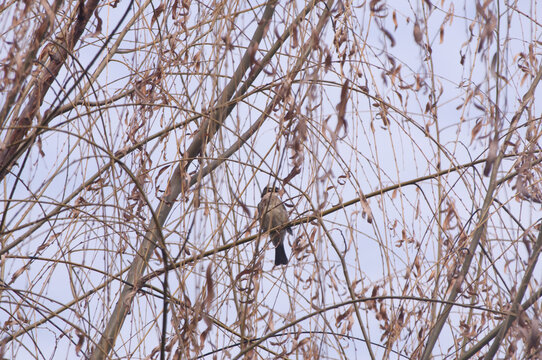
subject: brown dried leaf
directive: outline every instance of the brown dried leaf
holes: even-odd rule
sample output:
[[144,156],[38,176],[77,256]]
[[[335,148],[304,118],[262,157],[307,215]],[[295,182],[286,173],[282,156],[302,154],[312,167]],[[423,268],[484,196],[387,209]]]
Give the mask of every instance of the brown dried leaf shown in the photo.
[[372,223],[373,219],[373,217],[371,209],[367,200],[363,194],[360,194],[360,203],[362,207],[363,211],[362,212],[362,218],[366,218],[367,222],[370,224]]
[[163,172],[168,169],[171,165],[165,165],[167,166],[163,166],[158,172],[158,173],[155,178],[155,183],[158,183],[158,179]]
[[27,265],[24,265],[13,274],[9,283],[10,284],[11,284],[27,269]]
[[296,176],[300,174],[301,170],[300,166],[294,166],[294,167],[288,175],[282,180],[283,184],[287,184]]
[[337,315],[336,322],[336,327],[337,325],[338,327],[342,320],[346,319],[353,311],[353,307],[351,305],[346,311],[338,316]]
[[421,46],[423,45],[422,41],[423,39],[423,35],[420,27],[418,22],[416,21],[414,25],[413,31],[413,35],[416,43]]
[[345,117],[347,103],[349,96],[349,80],[346,80],[342,87],[341,92],[340,101],[336,108],[338,112],[338,121],[337,126],[335,130],[335,135],[337,135],[343,126],[346,133],[347,127],[347,123]]
[[206,309],[209,309],[211,304],[215,297],[214,286],[214,281],[212,275],[212,265],[210,264],[207,269],[206,274],[206,286],[207,292],[206,297],[204,303]]
[[91,34],[90,33],[89,37],[97,37],[102,31],[103,20],[99,17],[98,10],[97,8],[94,13],[95,16],[97,20],[96,30]]
[[45,153],[43,151],[42,147],[42,143],[41,136],[38,136],[37,143],[38,148],[40,156],[43,157],[45,157]]
[[76,334],[78,338],[78,340],[76,346],[76,354],[80,355],[78,354],[80,353],[84,343],[85,337],[83,333],[82,333],[78,330],[76,330]]
[[326,73],[331,69],[332,63],[332,58],[331,54],[328,49],[326,52],[326,56],[324,64],[325,64],[325,66],[324,68]]
[[384,35],[390,40],[391,44],[390,43],[391,47],[394,47],[396,44],[396,42],[394,38],[390,32],[386,29],[382,27],[380,28]]
[[164,11],[165,7],[164,3],[162,3],[154,10],[153,15],[151,21],[151,27],[155,21],[156,21],[163,11]]
[[293,26],[291,35],[292,41],[292,48],[296,48],[299,46],[298,33],[297,26]]
[[307,337],[302,340],[297,344],[297,348],[301,347],[305,345],[310,342],[310,338]]
[[490,141],[488,155],[484,169],[483,175],[487,177],[490,173],[494,163],[497,157],[498,149],[498,138],[496,137]]
[[16,316],[20,323],[21,322],[27,324],[29,323],[29,321],[25,314],[19,309],[16,312]]
[[471,132],[471,144],[473,143],[474,139],[475,139],[482,128],[483,123],[482,123],[481,119],[478,119],[474,127]]

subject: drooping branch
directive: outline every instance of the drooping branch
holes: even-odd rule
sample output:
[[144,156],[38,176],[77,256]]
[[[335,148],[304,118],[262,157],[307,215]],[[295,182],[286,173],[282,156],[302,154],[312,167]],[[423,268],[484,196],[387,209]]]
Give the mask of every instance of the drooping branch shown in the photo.
[[[486,345],[494,338],[495,338],[504,326],[506,319],[488,333],[485,337],[460,356],[458,360],[466,360],[471,359],[475,355]],[[542,288],[539,288],[536,292],[532,294],[528,300],[521,304],[521,309],[526,310],[538,301],[542,296]]]
[[36,115],[43,101],[45,95],[55,80],[58,74],[78,42],[86,27],[99,2],[98,0],[92,0],[87,2],[80,1],[76,18],[72,25],[71,30],[67,35],[59,34],[58,37],[66,36],[65,39],[57,38],[53,43],[60,44],[51,51],[48,64],[39,74],[33,86],[33,90],[28,97],[28,101],[25,106],[20,115],[12,120],[10,126],[10,130],[7,134],[3,142],[4,146],[0,153],[0,180],[4,178],[16,160],[16,155],[27,134],[32,126],[32,121]]
[[92,353],[90,358],[94,360],[104,359],[113,347],[122,326],[132,304],[141,277],[154,250],[160,242],[160,229],[156,226],[163,226],[179,194],[186,189],[184,175],[188,166],[201,152],[222,124],[227,116],[226,105],[234,94],[246,72],[252,64],[253,54],[257,49],[273,15],[277,1],[270,0],[264,11],[263,16],[242,59],[231,80],[223,91],[215,109],[203,123],[198,133],[184,155],[169,181],[164,195],[157,207],[155,212],[159,224],[151,223],[127,275],[126,282],[121,292],[119,299],[102,335]]
[[507,316],[502,325],[485,358],[485,360],[491,360],[495,355],[513,322],[517,319],[521,311],[524,311],[520,306],[520,304],[526,291],[532,276],[534,270],[538,263],[538,259],[542,248],[542,224],[539,224],[539,231],[537,239],[530,258],[528,262],[528,265],[515,297],[512,302],[511,309],[511,313]]
[[[470,266],[481,238],[485,231],[489,216],[489,212],[498,183],[497,176],[500,164],[504,158],[506,149],[514,132],[510,131],[507,135],[502,143],[502,147],[498,155],[494,160],[488,187],[480,213],[480,217],[473,235],[459,275],[451,290],[448,298],[449,304],[445,306],[428,336],[428,339],[422,355],[422,360],[430,360],[432,351],[447,320],[455,301],[459,293],[461,286],[469,271]],[[525,94],[519,107],[512,119],[509,128],[513,128],[518,122],[525,109],[534,96],[534,92],[542,77],[542,65],[541,65],[530,87]]]
[[[7,96],[1,111],[0,112],[0,124],[4,124],[7,116],[10,110],[14,104],[21,91],[22,86],[29,75],[36,57],[37,52],[51,31],[51,27],[54,23],[48,13],[43,15],[43,20],[36,30],[28,49],[16,71],[15,82],[12,87]],[[56,14],[60,7],[63,1],[61,0],[56,0],[53,4],[50,10],[50,14]]]

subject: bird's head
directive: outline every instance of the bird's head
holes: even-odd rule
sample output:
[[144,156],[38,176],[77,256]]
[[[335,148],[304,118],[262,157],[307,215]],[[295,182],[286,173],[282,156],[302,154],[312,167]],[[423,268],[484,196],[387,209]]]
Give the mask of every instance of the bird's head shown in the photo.
[[273,186],[269,185],[265,187],[264,187],[261,194],[262,198],[268,193],[278,193],[280,190],[281,189],[277,186]]

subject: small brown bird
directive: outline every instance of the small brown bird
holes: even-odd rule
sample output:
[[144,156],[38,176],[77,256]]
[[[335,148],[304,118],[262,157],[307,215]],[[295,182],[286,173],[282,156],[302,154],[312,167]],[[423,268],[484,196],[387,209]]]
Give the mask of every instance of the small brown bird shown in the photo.
[[279,187],[267,186],[263,189],[261,196],[261,200],[257,207],[258,208],[259,220],[262,232],[267,232],[273,229],[269,234],[272,242],[275,246],[275,265],[286,265],[288,261],[283,242],[287,231],[292,235],[292,230],[289,228],[280,227],[289,222],[287,210],[278,195]]

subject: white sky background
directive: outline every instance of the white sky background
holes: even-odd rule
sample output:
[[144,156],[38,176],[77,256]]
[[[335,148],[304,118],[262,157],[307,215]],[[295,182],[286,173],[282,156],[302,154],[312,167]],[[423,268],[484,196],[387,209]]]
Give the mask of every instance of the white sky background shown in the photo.
[[[313,67],[301,73],[302,84],[293,86],[292,101],[299,105],[298,112],[310,120],[301,173],[284,188],[292,219],[311,214],[320,203],[323,210],[381,188],[436,172],[437,148],[433,142],[403,117],[390,110],[388,127],[376,115],[375,101],[354,89],[364,86],[404,112],[435,137],[437,129],[424,109],[429,93],[400,89],[388,79],[384,85],[380,74],[391,65],[386,55],[392,55],[406,84],[413,84],[415,74],[429,74],[423,51],[414,41],[412,31],[416,15],[424,30],[422,1],[389,2],[387,14],[396,11],[398,24],[396,32],[390,16],[380,22],[393,36],[397,45],[391,47],[366,6],[350,6],[352,23],[347,24],[347,46],[352,46],[354,38],[363,49],[361,61],[345,63],[342,77],[330,22],[324,30],[321,43],[332,52],[333,64],[330,72],[318,71],[324,85],[315,85],[313,97],[305,97]],[[153,73],[157,63],[165,64],[163,77],[148,98],[139,93],[115,103],[125,105],[87,114],[84,106],[54,119],[59,130],[42,138],[45,157],[32,150],[13,198],[25,200],[11,203],[5,227],[29,224],[43,216],[109,160],[106,152],[91,143],[114,152],[132,144],[127,135],[135,126],[138,141],[209,107],[216,99],[236,67],[255,25],[251,18],[261,16],[262,6],[241,16],[234,24],[219,20],[220,29],[205,27],[211,32],[184,36],[179,25],[172,22],[169,3],[150,33],[152,10],[148,8],[119,48],[138,50],[115,55],[93,87],[99,100],[136,86],[136,82]],[[15,292],[2,292],[1,325],[17,310],[31,324],[129,266],[151,214],[146,206],[133,208],[134,218],[124,218],[134,184],[119,166],[105,180],[105,188],[80,193],[87,204],[77,219],[70,210],[51,220],[2,260],[3,281],[8,282],[25,263],[31,266],[9,286],[42,295],[33,297],[44,308],[39,312],[24,304]],[[427,286],[436,264],[438,227],[432,214],[438,209],[437,183],[434,179],[368,199],[375,219],[372,225],[362,218],[360,203],[322,218],[339,250],[349,249],[345,257],[351,282],[358,281],[355,291],[369,297],[374,286],[380,286],[379,295],[431,297],[415,289],[433,290]],[[163,230],[171,257],[176,257],[192,225],[187,247],[192,256],[255,233],[254,218],[261,187],[273,181],[269,173],[284,179],[292,169],[287,135],[279,132],[278,122],[287,110],[281,106],[248,143],[201,184],[199,208],[194,209],[194,192],[177,202]],[[495,80],[482,57],[496,52],[495,38],[489,49],[477,54],[475,41],[465,45],[475,13],[475,2],[437,2],[428,22],[436,84],[443,89],[438,108],[440,142],[453,159],[453,165],[442,155],[441,169],[484,158],[489,139],[479,136],[471,143],[471,132],[478,118],[487,121],[487,113],[471,105],[457,109],[466,97],[465,89],[479,86],[481,93],[494,94]],[[291,260],[287,268],[273,268],[273,249],[265,249],[263,271],[255,298],[260,316],[276,328],[314,311],[314,306],[324,307],[349,299],[340,262],[322,228],[312,223],[295,227],[286,247]],[[7,358],[74,358],[77,339],[73,323],[96,340],[118,298],[119,281],[83,300],[53,320],[8,345]],[[205,287],[205,271],[212,262],[216,298],[209,314],[237,331],[234,289],[245,284],[234,280],[254,259],[256,242],[250,242],[169,274],[170,291],[180,299],[179,282],[185,282],[185,293],[194,305]],[[532,79],[521,82],[522,73],[517,66],[517,54],[533,43],[539,60],[540,27],[500,2],[502,39],[507,37],[503,75],[509,82],[503,82],[499,100],[505,129]],[[158,345],[162,306],[160,298],[139,294],[117,341],[114,356],[144,358]],[[197,126],[173,130],[164,140],[150,142],[143,147],[153,161],[142,166],[142,153],[137,151],[122,160],[137,177],[141,170],[150,170],[144,189],[154,209],[172,169],[159,173],[163,166],[175,164]],[[501,211],[490,219],[487,247],[509,288],[523,277],[527,251],[511,241],[522,237],[512,219]],[[477,216],[469,222],[470,215],[481,206],[487,185],[480,165],[466,170],[461,180],[455,173],[442,178],[468,234],[473,231]],[[245,99],[234,111],[206,151],[216,157],[258,118],[272,93],[268,90]],[[319,348],[321,358],[363,358],[368,356],[355,315],[349,337],[338,341],[330,335],[302,334],[297,340],[308,338]],[[121,2],[116,9],[105,6],[99,13],[104,22],[102,34],[84,39],[89,44],[78,52],[78,59],[84,67],[124,12],[128,2]],[[348,104],[346,137],[330,148],[329,133],[322,134],[322,123],[334,130],[341,86],[349,78],[353,87]],[[514,200],[513,182],[498,190],[497,197],[525,224],[534,224],[540,215],[540,204]],[[161,36],[176,34],[176,52],[189,49],[186,59],[191,62],[200,50],[201,75],[188,77],[183,55],[174,61],[169,51],[158,61],[156,44],[143,46]],[[265,51],[304,5],[281,1],[262,47]],[[261,74],[255,85],[262,86],[281,80],[293,62],[287,55],[299,53],[289,39],[272,63],[275,74]],[[336,317],[349,308],[342,307],[301,323],[289,331],[340,331],[345,322],[336,325]],[[408,357],[417,342],[416,334],[422,325],[411,318],[392,349]],[[215,325],[204,345],[206,351],[238,343],[236,338]],[[383,344],[381,322],[361,303],[360,312],[373,342]],[[402,307],[407,311],[430,312],[429,304],[411,300],[383,301],[390,315]],[[303,252],[297,260],[291,250],[296,237],[305,242],[315,230],[315,253]],[[293,342],[291,333],[263,343],[272,351],[290,350]],[[450,353],[452,329],[446,325],[434,353]],[[209,12],[207,4],[192,2],[188,28]],[[486,264],[496,297],[511,298],[503,284]],[[47,261],[16,257],[32,255],[90,266],[102,272]],[[444,42],[440,45],[437,32],[452,4],[455,10],[453,22],[445,25]],[[524,2],[512,5],[536,19],[542,7]],[[235,47],[230,53],[212,43],[228,32]],[[71,85],[81,65],[72,63],[68,72],[64,69],[59,78]],[[301,34],[315,25],[322,10],[321,3],[299,30]],[[2,189],[5,199],[10,196],[15,177],[7,176]],[[456,328],[467,310],[454,308],[453,324]],[[30,206],[34,193],[49,201],[41,206]],[[250,335],[257,338],[266,334],[263,320]],[[537,290],[542,273],[539,265],[531,282]],[[415,242],[397,246],[403,232]],[[438,292],[445,299],[446,269]],[[163,267],[154,256],[149,271]],[[146,102],[163,105],[151,109],[136,105]],[[505,159],[501,176],[514,164]],[[420,274],[413,274],[416,260],[422,263]],[[385,355],[381,348],[373,346],[377,359]],[[23,234],[25,229],[12,234],[7,244]],[[228,353],[235,357],[240,347],[232,347]],[[238,200],[247,205],[251,215],[245,213]],[[343,18],[337,18],[336,29],[344,26]],[[280,18],[286,6],[291,18]],[[482,334],[497,322],[485,323]],[[465,66],[460,65],[460,52],[465,54]],[[486,125],[479,134],[487,134],[492,128]],[[43,107],[54,98],[51,90]],[[159,278],[150,283],[161,289]],[[198,324],[201,332],[207,327],[203,321]],[[243,2],[242,9],[257,5]],[[506,19],[510,14],[511,26],[507,30]],[[6,334],[20,329],[11,325]],[[93,347],[86,341],[82,351]],[[45,241],[47,245],[43,251],[37,250]],[[480,27],[474,25],[475,40]],[[402,100],[393,91],[401,91]]]

